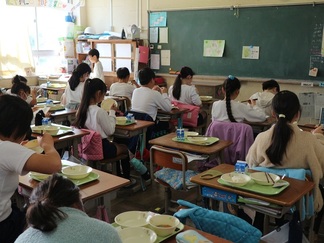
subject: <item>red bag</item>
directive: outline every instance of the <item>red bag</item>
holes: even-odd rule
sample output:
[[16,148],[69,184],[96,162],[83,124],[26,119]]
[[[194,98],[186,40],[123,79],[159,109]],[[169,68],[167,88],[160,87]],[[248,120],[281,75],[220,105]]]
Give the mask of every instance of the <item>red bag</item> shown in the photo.
[[102,144],[102,140],[101,136],[98,132],[91,130],[86,129],[82,129],[83,131],[87,131],[91,133],[87,135],[86,135],[81,138],[81,142],[78,146],[78,149],[80,157],[86,160],[101,160],[105,157],[103,155]]
[[[183,126],[188,127],[197,127],[198,122],[198,118],[200,110],[200,107],[198,106],[186,104],[180,102],[174,101],[171,102],[177,107],[183,109],[189,109],[189,111],[183,114],[182,118],[183,122]],[[174,125],[176,125],[177,121],[175,121]]]

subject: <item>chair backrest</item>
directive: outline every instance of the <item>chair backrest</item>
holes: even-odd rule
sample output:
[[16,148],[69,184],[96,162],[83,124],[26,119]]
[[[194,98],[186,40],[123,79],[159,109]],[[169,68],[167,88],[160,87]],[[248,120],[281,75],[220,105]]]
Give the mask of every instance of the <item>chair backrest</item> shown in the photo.
[[78,146],[79,156],[84,159],[87,160],[101,160],[104,158],[103,153],[102,144],[102,140],[101,136],[98,132],[91,130],[87,129],[83,129],[81,130],[90,132],[89,134],[84,136],[81,138],[81,142]]
[[[183,122],[183,126],[190,127],[197,127],[198,122],[198,118],[200,110],[200,107],[198,106],[186,104],[176,101],[172,101],[173,104],[177,107],[183,109],[188,109],[188,111],[183,114],[182,117]],[[174,122],[177,123],[177,121]],[[176,125],[175,123],[174,125]]]
[[164,168],[169,168],[175,170],[181,171],[182,173],[182,184],[184,189],[186,189],[186,173],[188,165],[188,161],[186,155],[179,151],[175,150],[168,149],[163,147],[157,146],[156,147],[155,145],[151,147],[150,152],[150,168],[151,176],[155,175],[154,174],[154,164]]
[[247,124],[241,123],[227,122],[223,122],[213,121],[209,126],[206,131],[206,135],[209,136],[217,137],[223,140],[228,140],[233,142],[233,144],[224,150],[224,163],[235,164],[237,160],[244,160],[247,154],[249,149],[254,141],[253,131],[251,126]]

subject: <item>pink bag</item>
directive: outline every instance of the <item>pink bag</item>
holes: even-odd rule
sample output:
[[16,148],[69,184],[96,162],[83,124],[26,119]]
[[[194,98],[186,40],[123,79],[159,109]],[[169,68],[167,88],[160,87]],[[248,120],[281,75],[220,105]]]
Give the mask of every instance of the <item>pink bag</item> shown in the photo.
[[91,133],[87,135],[86,135],[81,138],[81,142],[78,146],[78,149],[80,157],[86,160],[101,160],[105,157],[103,155],[102,144],[102,140],[101,136],[98,132],[91,130],[86,129],[82,129],[83,131],[87,131]]
[[173,104],[177,107],[183,109],[189,109],[189,111],[183,114],[182,118],[183,122],[183,126],[188,127],[197,127],[198,122],[198,118],[200,110],[200,107],[198,106],[181,103],[176,101],[172,101]]
[[108,223],[110,222],[109,219],[107,211],[105,206],[103,205],[97,207],[96,218],[103,221]]

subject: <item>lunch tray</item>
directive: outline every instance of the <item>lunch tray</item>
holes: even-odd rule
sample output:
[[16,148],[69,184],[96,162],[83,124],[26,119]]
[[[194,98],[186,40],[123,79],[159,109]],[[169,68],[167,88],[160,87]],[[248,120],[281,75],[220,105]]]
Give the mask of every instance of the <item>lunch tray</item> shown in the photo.
[[[53,104],[55,105],[51,105],[47,106],[50,107],[49,111],[58,111],[65,110],[65,107],[63,105],[59,104]],[[45,108],[46,106],[46,104],[38,104],[33,107],[41,108]]]
[[116,122],[116,125],[121,126],[126,126],[134,124],[136,124],[136,120],[132,122],[122,123],[120,123]]
[[[180,222],[174,233],[171,234],[163,237],[157,235],[157,240],[153,243],[158,243],[162,242],[167,239],[174,235],[178,234],[180,232],[184,229],[184,225],[181,223]],[[122,228],[117,223],[113,222],[111,225],[116,228],[117,232],[118,231]],[[144,226],[151,229],[149,225],[146,225],[148,226]],[[154,231],[153,228],[152,230]]]
[[172,138],[172,141],[183,143],[191,144],[195,145],[204,146],[208,146],[213,144],[219,141],[219,138],[213,137],[207,137],[207,140],[202,142],[193,142],[189,141],[186,137],[183,141],[177,140],[177,137],[173,137],[175,138]]
[[220,178],[218,181],[220,184],[231,187],[253,192],[265,195],[276,195],[283,191],[284,190],[290,185],[289,182],[282,180],[277,181],[280,182],[286,182],[286,185],[279,187],[276,188],[271,185],[261,185],[256,183],[251,179],[246,185],[242,186],[236,186],[232,184],[230,184],[226,182]]
[[[57,126],[61,128],[56,132],[58,133],[54,134],[50,134],[53,136],[58,136],[70,133],[73,133],[73,129],[70,127],[58,124],[52,123],[51,126]],[[41,134],[41,132],[37,131],[33,131],[31,132]],[[32,125],[31,128],[35,127],[36,126]]]

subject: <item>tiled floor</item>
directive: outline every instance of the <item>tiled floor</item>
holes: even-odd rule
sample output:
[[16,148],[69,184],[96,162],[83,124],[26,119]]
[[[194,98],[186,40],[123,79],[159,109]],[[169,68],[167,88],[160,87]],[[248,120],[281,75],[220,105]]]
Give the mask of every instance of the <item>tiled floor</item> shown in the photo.
[[[123,189],[118,192],[117,198],[112,201],[112,211],[110,217],[113,220],[114,217],[120,213],[127,211],[134,210],[149,211],[158,212],[162,213],[164,209],[164,189],[160,185],[155,182],[154,181],[151,185],[147,186],[147,190],[145,191],[140,190],[136,192],[130,189]],[[320,231],[319,236],[317,242],[324,242],[324,222],[322,222]],[[177,193],[176,196],[184,199],[190,201],[194,198],[192,195],[181,194]]]

